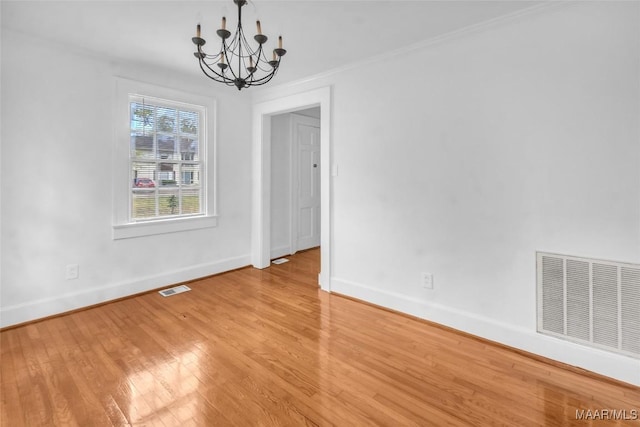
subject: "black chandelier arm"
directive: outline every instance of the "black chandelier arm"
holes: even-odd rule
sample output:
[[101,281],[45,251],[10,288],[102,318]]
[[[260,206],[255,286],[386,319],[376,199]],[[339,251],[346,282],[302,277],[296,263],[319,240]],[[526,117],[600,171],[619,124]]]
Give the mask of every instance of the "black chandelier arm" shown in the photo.
[[[239,79],[235,72],[232,66],[233,57],[233,53],[230,58],[228,54],[228,49],[226,44],[223,40],[222,52],[221,50],[221,55],[224,55],[224,57],[228,66],[225,70],[225,71],[228,69],[233,77],[232,81],[233,80]],[[231,78],[225,76],[226,80]],[[238,73],[240,73],[241,69],[238,69]]]
[[[219,82],[226,82],[227,78],[214,70],[205,63],[203,62],[205,61],[200,61],[199,65],[203,73],[209,78]],[[209,74],[210,71],[213,75]]]
[[276,75],[278,67],[275,67],[267,74],[259,78],[252,78],[251,83],[247,86],[257,86],[262,85],[268,82]]
[[[233,58],[232,54],[230,59],[227,53],[228,49],[225,45],[223,51],[217,55],[208,55],[202,51],[201,46],[198,46],[198,53],[200,59],[199,64],[201,69],[206,76],[216,81],[224,83],[231,86],[235,85],[235,82],[238,78],[231,66],[227,67],[231,72],[233,79],[218,72],[203,59],[209,57],[218,58],[224,55],[227,63]],[[255,73],[250,73],[245,80],[246,86],[256,86],[264,84],[271,80],[275,75],[278,69],[281,58],[276,55],[277,58],[275,67],[270,64],[271,70],[259,67],[260,71],[268,72],[268,74],[260,78],[255,78]],[[266,59],[262,46],[260,46],[255,64],[256,68],[263,63],[269,63]]]
[[252,83],[253,86],[258,86],[264,84],[268,82],[276,75],[278,68],[279,67],[276,67],[268,74],[258,79],[255,79]]
[[[207,64],[203,61],[200,61],[200,67],[204,74],[211,79],[218,82],[223,83],[229,86],[237,86],[237,78],[232,79],[226,76],[220,74],[213,69]],[[275,75],[277,71],[278,67],[276,66],[270,73],[256,80],[252,74],[250,80],[243,80],[243,87],[258,86],[268,83]],[[212,76],[207,70],[214,74]]]
[[[242,79],[242,69],[247,70],[247,75],[246,78],[249,78],[252,73],[248,71],[248,69],[243,63],[245,59],[256,55],[256,52],[251,50],[250,46],[247,41],[240,22],[239,23],[235,35],[230,44],[227,44],[225,40],[222,41],[222,45],[221,54],[224,54],[226,60],[230,71],[233,76],[234,80]],[[234,60],[236,56],[237,58],[238,67],[237,71],[233,69],[232,63]],[[243,55],[243,49],[246,51]]]
[[258,69],[265,72],[269,70],[266,69],[261,67],[262,64],[266,63],[266,57],[263,50],[263,46],[261,43],[256,53],[256,61],[254,65],[255,65],[256,69]]
[[206,76],[211,79],[218,82],[223,83],[229,86],[237,86],[236,82],[237,80],[236,78],[232,79],[228,77],[223,74],[221,74],[215,70],[208,64],[204,60],[200,60],[199,63],[201,69]]
[[222,52],[221,52],[217,54],[208,54],[201,49],[203,48],[199,45],[197,45],[197,52],[194,52],[194,56],[199,59],[206,60],[214,61],[216,62],[218,61],[220,57]]
[[[236,34],[236,38],[234,38],[234,45],[228,47],[234,52],[237,46],[238,52],[237,56],[243,60],[255,58],[256,62],[255,63],[256,68],[260,61],[266,62],[263,52],[263,47],[260,43],[257,50],[252,50],[251,46],[245,36],[243,29],[239,26]],[[241,62],[239,61],[240,68],[242,68]],[[244,55],[242,54],[244,49]]]
[[[204,59],[207,55],[202,52],[200,48],[200,46],[198,46],[198,52],[200,55],[199,59],[199,63],[200,67],[204,74],[213,79],[217,81],[225,81],[229,78],[225,76],[221,74],[220,74],[212,68],[211,67]],[[222,80],[218,80],[211,76],[205,69],[205,66],[207,70],[208,70]]]
[[257,80],[255,80],[248,86],[259,86],[268,83],[275,75],[275,73],[270,73],[270,74],[263,77]]
[[[221,75],[207,67],[207,69],[201,66],[201,69],[205,75],[207,77],[215,81],[222,83],[224,83],[230,86],[234,85],[233,81],[230,79],[226,77]],[[207,72],[207,71],[208,68],[214,74],[212,75]]]

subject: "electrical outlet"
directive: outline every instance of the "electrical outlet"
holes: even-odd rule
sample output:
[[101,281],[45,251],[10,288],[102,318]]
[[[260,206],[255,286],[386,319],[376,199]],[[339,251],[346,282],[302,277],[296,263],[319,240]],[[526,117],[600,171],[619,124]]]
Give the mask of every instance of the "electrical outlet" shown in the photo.
[[77,279],[79,276],[79,265],[77,264],[70,264],[66,266],[65,272],[65,276],[67,280]]
[[434,285],[433,274],[423,272],[422,275],[422,282],[423,288],[429,289],[433,289]]

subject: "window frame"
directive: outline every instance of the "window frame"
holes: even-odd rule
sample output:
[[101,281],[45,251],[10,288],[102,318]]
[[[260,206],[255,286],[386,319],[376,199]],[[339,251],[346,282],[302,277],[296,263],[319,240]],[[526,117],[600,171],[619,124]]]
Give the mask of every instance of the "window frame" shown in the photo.
[[[113,240],[214,227],[217,226],[216,197],[217,192],[215,174],[217,169],[215,164],[216,140],[216,101],[211,98],[123,78],[116,78],[116,92],[114,106],[115,126],[113,168]],[[203,200],[202,213],[182,216],[136,219],[131,219],[131,182],[132,178],[130,152],[130,96],[146,97],[175,105],[184,104],[203,108],[202,137],[199,149],[201,159],[200,184],[203,188],[201,192]]]

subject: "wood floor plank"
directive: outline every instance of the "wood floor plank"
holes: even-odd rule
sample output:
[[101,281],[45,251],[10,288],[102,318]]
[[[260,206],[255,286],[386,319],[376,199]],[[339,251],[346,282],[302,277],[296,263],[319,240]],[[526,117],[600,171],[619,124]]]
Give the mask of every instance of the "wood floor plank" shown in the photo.
[[[592,421],[576,420],[576,411],[614,409],[640,412],[640,389],[562,366],[415,318],[318,290],[319,251],[315,249],[290,256],[290,262],[260,270],[246,268],[190,282],[191,291],[165,298],[153,292],[0,332],[0,390],[2,394],[0,423],[12,426],[210,426],[260,425],[265,426],[478,426],[483,425],[534,426],[590,425]],[[597,420],[597,425],[640,425],[640,420],[611,420]]]
[[13,331],[7,331],[7,333],[0,335],[0,400],[1,404],[0,411],[0,425],[10,425],[13,419],[24,422],[22,405],[18,385],[21,380],[19,369],[19,362],[12,357],[14,353],[20,351],[19,346],[16,342],[17,334]]

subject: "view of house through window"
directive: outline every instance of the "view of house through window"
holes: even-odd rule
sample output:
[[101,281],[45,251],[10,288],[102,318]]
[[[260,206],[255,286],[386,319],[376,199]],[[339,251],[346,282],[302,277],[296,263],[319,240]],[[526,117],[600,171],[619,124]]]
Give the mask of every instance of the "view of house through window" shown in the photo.
[[130,220],[135,221],[204,214],[206,205],[203,200],[205,192],[205,183],[203,179],[204,123],[204,108],[202,107],[135,95],[129,95],[130,117],[130,169],[131,179],[130,202]]

